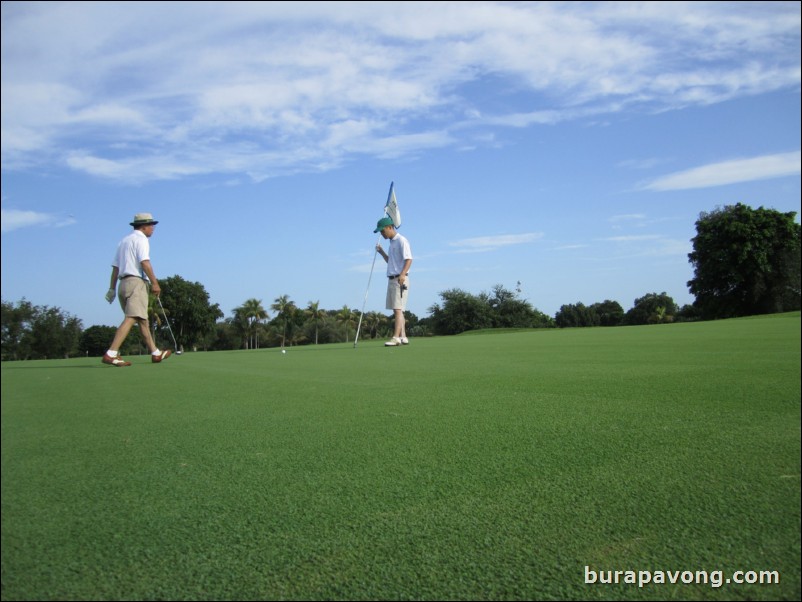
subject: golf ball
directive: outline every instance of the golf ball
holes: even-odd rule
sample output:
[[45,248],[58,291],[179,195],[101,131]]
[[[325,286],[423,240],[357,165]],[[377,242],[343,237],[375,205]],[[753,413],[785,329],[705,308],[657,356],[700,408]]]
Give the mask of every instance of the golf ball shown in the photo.
[[282,354],[286,354],[286,350],[282,350],[281,352]]
[[177,356],[178,355],[180,355],[183,353],[181,352],[183,351],[180,350],[176,351]]

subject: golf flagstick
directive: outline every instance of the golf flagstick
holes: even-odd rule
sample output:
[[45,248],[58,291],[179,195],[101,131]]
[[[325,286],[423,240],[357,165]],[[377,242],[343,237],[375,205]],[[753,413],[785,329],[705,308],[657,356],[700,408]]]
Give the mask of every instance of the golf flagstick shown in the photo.
[[[401,218],[397,202],[394,191],[394,183],[391,182],[390,188],[384,210],[385,216],[390,217],[393,221],[395,228],[399,228],[401,224]],[[376,245],[374,245],[374,254],[367,287],[364,298],[354,342],[354,348],[356,348],[358,340],[365,308],[368,296],[374,268],[378,251],[377,247],[382,237],[380,232]]]
[[358,324],[358,327],[356,331],[354,343],[354,348],[356,348],[359,335],[361,329],[361,325],[367,300],[369,292],[372,275],[374,269],[376,258],[378,254],[378,250],[376,247],[379,243],[381,235],[379,239],[374,247],[374,253],[373,260],[370,272],[368,283],[365,294]]

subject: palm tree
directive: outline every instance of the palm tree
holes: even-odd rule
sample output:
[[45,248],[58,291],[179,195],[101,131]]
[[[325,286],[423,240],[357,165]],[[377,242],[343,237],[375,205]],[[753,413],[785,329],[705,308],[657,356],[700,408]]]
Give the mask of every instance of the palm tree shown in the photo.
[[258,332],[261,321],[267,318],[268,314],[262,305],[262,301],[254,298],[245,301],[242,306],[235,308],[234,312],[240,320],[244,320],[247,325],[247,335],[250,348],[259,348]]
[[242,339],[242,344],[246,349],[249,348],[249,343],[250,325],[244,313],[244,309],[240,307],[233,310],[233,317],[226,320],[234,330]]
[[274,302],[271,306],[271,309],[277,313],[277,317],[282,318],[283,325],[282,342],[282,348],[285,346],[287,322],[288,318],[296,309],[295,303],[290,300],[288,295],[282,295],[274,300]]
[[386,316],[377,311],[370,311],[366,316],[366,323],[370,334],[370,338],[374,339],[380,337],[380,329],[386,322]]
[[242,307],[245,316],[248,321],[250,331],[253,337],[255,348],[259,349],[259,328],[262,321],[268,317],[268,312],[262,307],[262,301],[254,298],[246,300]]
[[326,315],[326,311],[319,308],[319,301],[312,302],[310,301],[304,313],[314,324],[315,330],[315,344],[318,345],[318,330],[319,322],[323,320]]
[[345,342],[348,342],[349,338],[348,331],[349,325],[352,325],[354,323],[353,314],[352,310],[345,304],[342,309],[336,314],[336,318],[337,322],[344,323],[345,329]]

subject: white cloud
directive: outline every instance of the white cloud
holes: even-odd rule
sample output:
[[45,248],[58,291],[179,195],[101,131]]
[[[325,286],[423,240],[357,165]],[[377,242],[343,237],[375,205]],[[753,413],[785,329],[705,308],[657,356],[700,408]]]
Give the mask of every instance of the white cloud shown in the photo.
[[795,152],[767,155],[746,159],[739,159],[715,163],[663,176],[645,185],[643,189],[659,191],[690,189],[720,186],[736,183],[780,177],[797,176],[801,174],[801,155],[799,150]]
[[[609,3],[405,2],[113,3],[2,3],[2,152],[4,169],[65,161],[71,169],[130,181],[216,172],[235,172],[256,177],[337,167],[354,152],[392,158],[438,147],[470,148],[484,139],[499,144],[486,128],[535,127],[630,109],[653,111],[708,104],[740,96],[799,87],[799,10],[795,3],[669,3]],[[491,85],[497,98],[516,97],[515,103],[495,104],[472,91]],[[156,155],[169,158],[167,170],[154,169]],[[242,144],[249,145],[249,159],[243,158]],[[217,161],[203,159],[211,151]]]
[[623,236],[619,236],[606,238],[603,240],[614,242],[633,242],[646,241],[659,239],[662,237],[659,235],[627,235]]
[[642,170],[651,169],[664,162],[664,159],[652,158],[644,158],[640,159],[634,159],[622,161],[618,165],[620,168]]
[[[624,235],[598,239],[602,242],[614,243],[613,248],[617,254],[616,259],[638,257],[679,257],[686,258],[692,249],[690,241],[677,239],[659,234],[649,234],[645,235]],[[603,260],[610,259],[605,254],[600,254],[596,257]]]
[[586,248],[590,245],[584,244],[571,244],[569,245],[564,245],[555,247],[551,250],[563,251],[564,250],[572,250]]
[[623,222],[640,221],[646,219],[646,214],[623,214],[621,215],[617,215],[610,218],[607,220],[613,223]]
[[32,211],[26,211],[10,209],[1,209],[0,212],[2,225],[1,229],[3,233],[9,232],[23,228],[37,226],[61,227],[71,225],[76,222],[72,216],[65,218],[50,214]]
[[450,242],[448,246],[457,247],[462,252],[482,252],[494,250],[506,246],[531,243],[543,237],[543,233],[525,233],[523,234],[503,235],[476,237]]

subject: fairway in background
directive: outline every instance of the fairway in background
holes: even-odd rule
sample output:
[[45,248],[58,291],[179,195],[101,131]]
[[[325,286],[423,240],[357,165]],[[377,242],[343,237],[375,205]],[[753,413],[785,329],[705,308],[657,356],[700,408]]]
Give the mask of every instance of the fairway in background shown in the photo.
[[[714,599],[797,600],[800,593],[800,319],[798,314],[661,326],[485,333],[414,340],[405,348],[384,348],[381,342],[253,351],[186,353],[158,365],[136,356],[130,369],[109,368],[96,358],[2,364],[2,599],[430,599]],[[585,585],[584,567],[598,570],[779,571],[779,585]]]

